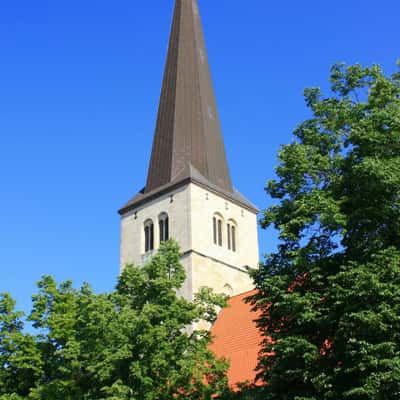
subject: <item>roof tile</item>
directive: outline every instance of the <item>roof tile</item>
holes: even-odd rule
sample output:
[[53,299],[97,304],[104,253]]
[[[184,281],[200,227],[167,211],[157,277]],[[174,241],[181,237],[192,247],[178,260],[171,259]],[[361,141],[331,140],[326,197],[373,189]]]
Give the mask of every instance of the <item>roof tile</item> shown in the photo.
[[247,381],[250,383],[256,383],[256,372],[259,352],[261,349],[262,336],[256,325],[255,321],[259,317],[259,313],[252,310],[252,305],[245,302],[245,299],[257,292],[251,291],[230,298],[228,302],[228,307],[222,310],[212,328],[211,333],[214,338],[210,348],[214,352],[216,356],[226,358],[230,363],[230,368],[228,372],[229,385],[234,388],[239,384]]

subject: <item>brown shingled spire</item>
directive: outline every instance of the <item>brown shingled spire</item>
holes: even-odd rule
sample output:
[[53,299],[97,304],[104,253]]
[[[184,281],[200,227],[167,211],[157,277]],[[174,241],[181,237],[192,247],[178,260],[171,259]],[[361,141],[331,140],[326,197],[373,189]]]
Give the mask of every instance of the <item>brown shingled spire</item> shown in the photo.
[[149,193],[170,183],[192,177],[193,172],[200,175],[213,186],[229,193],[233,193],[232,185],[225,152],[215,98],[214,95],[198,7],[196,0],[176,0],[167,60],[166,64],[153,146],[145,193]]

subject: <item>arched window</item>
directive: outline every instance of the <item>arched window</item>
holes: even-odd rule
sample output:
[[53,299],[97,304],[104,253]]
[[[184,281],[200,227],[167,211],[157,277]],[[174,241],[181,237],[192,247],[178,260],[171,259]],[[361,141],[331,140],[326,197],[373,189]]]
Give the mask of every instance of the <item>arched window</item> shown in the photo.
[[223,292],[228,295],[231,296],[233,295],[233,289],[231,285],[227,283],[228,284],[225,284],[223,288]]
[[218,214],[215,214],[213,218],[213,238],[214,244],[221,246],[223,245],[223,221],[222,217]]
[[236,252],[237,248],[237,230],[236,225],[234,221],[230,220],[227,225],[227,235],[228,249],[233,251]]
[[236,252],[237,243],[236,232],[236,227],[237,226],[233,225],[231,227],[231,233],[232,247],[232,251]]
[[147,220],[144,225],[145,248],[146,253],[151,251],[154,250],[154,225],[152,220]]
[[164,213],[162,213],[159,217],[159,225],[160,243],[170,240],[169,239],[169,219],[168,214]]

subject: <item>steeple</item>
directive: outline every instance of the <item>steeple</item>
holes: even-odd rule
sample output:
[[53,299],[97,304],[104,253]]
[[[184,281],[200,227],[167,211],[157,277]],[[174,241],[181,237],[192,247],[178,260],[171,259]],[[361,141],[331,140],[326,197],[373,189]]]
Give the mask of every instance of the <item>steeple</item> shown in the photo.
[[146,186],[118,212],[122,215],[153,199],[187,183],[194,183],[207,189],[252,211],[257,211],[257,208],[233,188],[228,166],[214,93],[197,0],[175,0],[175,7],[158,113],[151,157]]
[[179,293],[190,301],[202,287],[211,287],[218,293],[237,294],[253,289],[253,283],[244,266],[256,267],[258,262],[257,208],[233,188],[227,162],[201,25],[197,0],[175,0],[175,7],[152,151],[146,186],[119,211],[121,218],[121,240],[120,263],[122,269],[128,264],[143,265],[159,248],[166,239],[172,238],[179,243],[181,250],[181,261],[186,271],[187,278]]
[[152,152],[145,193],[150,192],[176,180],[189,177],[193,173],[193,169],[210,183],[226,192],[232,193],[233,189],[225,153],[216,102],[213,89],[197,1],[193,0],[176,0],[171,33],[157,120]]

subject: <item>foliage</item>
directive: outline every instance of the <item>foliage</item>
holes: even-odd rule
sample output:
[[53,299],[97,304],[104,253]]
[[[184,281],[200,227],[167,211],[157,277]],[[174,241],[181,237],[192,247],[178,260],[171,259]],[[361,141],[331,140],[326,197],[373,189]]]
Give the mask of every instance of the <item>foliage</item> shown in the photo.
[[205,289],[199,294],[196,302],[188,302],[176,294],[185,279],[185,272],[179,261],[179,248],[175,242],[171,241],[162,245],[160,252],[141,268],[128,266],[119,278],[116,290],[108,294],[95,294],[87,284],[79,290],[74,289],[70,281],[57,285],[52,277],[46,276],[38,283],[39,291],[33,298],[33,308],[29,318],[36,333],[32,335],[24,332],[22,315],[14,311],[14,302],[9,295],[3,295],[0,300],[0,400],[12,400],[29,399],[54,400],[105,399],[112,400],[139,399],[151,400],[174,399],[207,399],[226,390],[227,383],[225,373],[227,366],[223,360],[217,360],[207,348],[210,338],[207,331],[194,331],[189,327],[201,320],[211,321],[216,316],[211,310],[225,305],[225,298]]
[[236,390],[232,390],[227,389],[225,393],[219,398],[222,400],[266,400],[266,389],[263,387],[245,383],[237,385]]
[[296,128],[294,142],[281,148],[276,180],[269,182],[267,191],[278,203],[265,211],[262,221],[263,227],[274,226],[279,230],[281,241],[277,252],[268,256],[264,266],[254,274],[259,293],[252,301],[263,312],[259,324],[265,336],[259,374],[268,382],[266,399],[321,400],[396,399],[400,398],[400,72],[387,78],[378,66],[364,68],[359,65],[350,66],[336,65],[331,70],[332,97],[323,97],[319,89],[306,89],[306,101],[314,116]]

